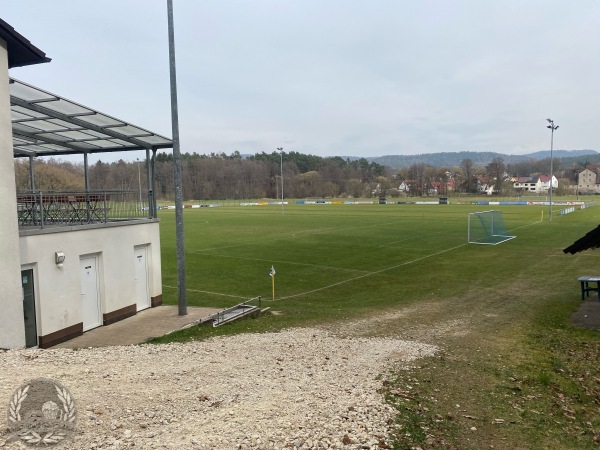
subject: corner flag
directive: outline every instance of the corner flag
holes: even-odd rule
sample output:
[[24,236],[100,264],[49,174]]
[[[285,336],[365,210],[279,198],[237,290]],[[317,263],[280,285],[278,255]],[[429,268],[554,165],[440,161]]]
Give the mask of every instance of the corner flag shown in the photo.
[[272,279],[272,299],[275,300],[275,276],[276,272],[274,268],[274,266],[272,266],[269,273]]

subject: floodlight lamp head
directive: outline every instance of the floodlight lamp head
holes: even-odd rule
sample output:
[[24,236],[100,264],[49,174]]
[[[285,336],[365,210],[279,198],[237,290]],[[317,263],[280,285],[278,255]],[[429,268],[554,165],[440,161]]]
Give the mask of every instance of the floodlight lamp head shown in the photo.
[[553,127],[550,125],[549,125],[546,127],[550,129]]
[[554,130],[558,129],[560,127],[558,125],[554,127]]
[[547,121],[550,123],[554,122],[552,120],[548,118]]

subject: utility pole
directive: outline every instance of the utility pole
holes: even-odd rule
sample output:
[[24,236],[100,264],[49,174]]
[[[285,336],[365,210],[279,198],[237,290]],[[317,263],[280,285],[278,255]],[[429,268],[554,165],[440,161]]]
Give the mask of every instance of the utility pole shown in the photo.
[[283,183],[284,185],[283,178],[283,148],[277,148],[280,154],[280,164],[281,190],[281,199],[282,215],[284,215],[284,198]]
[[559,128],[559,126],[554,124],[554,121],[551,119],[546,119],[550,125],[547,126],[547,128],[551,129],[551,144],[550,167],[550,179],[549,184],[550,197],[549,216],[549,220],[552,221],[552,209],[553,187],[553,135],[555,130]]
[[173,11],[173,4],[172,0],[167,0],[168,20],[169,55],[170,77],[171,109],[173,142],[174,174],[175,189],[176,225],[177,262],[178,280],[178,313],[180,316],[187,315],[186,286],[183,212],[182,174],[179,132],[178,113],[176,78],[175,53],[174,34]]

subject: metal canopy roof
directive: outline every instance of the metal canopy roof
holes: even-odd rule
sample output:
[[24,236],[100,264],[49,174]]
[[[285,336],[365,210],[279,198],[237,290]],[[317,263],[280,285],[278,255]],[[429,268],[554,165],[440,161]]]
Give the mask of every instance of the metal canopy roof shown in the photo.
[[10,77],[10,95],[14,156],[42,156],[154,149],[173,148],[172,140],[76,103]]

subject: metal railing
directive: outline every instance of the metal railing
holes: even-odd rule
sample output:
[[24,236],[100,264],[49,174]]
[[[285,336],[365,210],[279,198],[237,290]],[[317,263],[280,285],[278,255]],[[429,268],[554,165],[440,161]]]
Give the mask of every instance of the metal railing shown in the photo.
[[[261,296],[257,296],[231,307],[222,310],[209,316],[200,319],[181,328],[186,328],[198,324],[206,325],[214,327],[237,319],[245,316],[250,313],[256,312],[261,310],[262,298]],[[248,303],[256,303],[256,305],[251,305]]]
[[140,201],[141,197],[139,191],[128,191],[105,190],[101,191],[17,191],[17,207],[19,226],[21,228],[75,225],[79,225],[148,218],[152,217],[147,198]]

